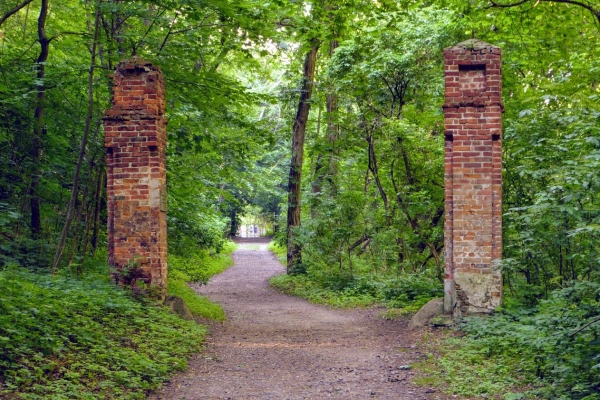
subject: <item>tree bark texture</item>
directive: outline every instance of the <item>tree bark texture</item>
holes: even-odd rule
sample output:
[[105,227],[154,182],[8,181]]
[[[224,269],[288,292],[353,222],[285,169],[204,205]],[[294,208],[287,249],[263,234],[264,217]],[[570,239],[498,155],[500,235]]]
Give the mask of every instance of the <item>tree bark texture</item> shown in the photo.
[[[317,210],[320,204],[320,197],[322,193],[324,179],[328,182],[330,187],[330,197],[335,197],[337,194],[337,159],[340,150],[336,148],[339,137],[337,124],[335,114],[337,111],[337,95],[332,87],[327,88],[326,103],[326,121],[327,119],[326,134],[328,143],[327,152],[320,152],[316,158],[312,187],[311,218],[318,218]],[[329,46],[329,58],[333,57],[335,51],[339,45],[338,40],[331,40]],[[321,140],[320,135],[321,113],[321,108],[319,108],[319,128],[317,134],[317,140]]]
[[295,240],[294,233],[294,229],[301,225],[301,186],[305,136],[310,108],[310,101],[312,93],[316,62],[316,58],[319,45],[317,39],[311,40],[311,48],[305,58],[302,85],[297,113],[293,124],[292,155],[290,169],[288,187],[287,240],[287,270],[288,274],[293,274],[304,273],[305,269],[302,266],[301,253],[301,245]]
[[40,44],[40,52],[36,61],[37,69],[37,82],[36,86],[37,94],[37,102],[34,114],[35,125],[32,140],[31,154],[32,162],[32,174],[31,183],[29,191],[30,205],[30,223],[31,235],[33,239],[39,239],[41,232],[40,199],[37,191],[39,186],[40,178],[41,146],[42,142],[41,138],[43,130],[43,122],[45,91],[44,76],[45,78],[45,64],[48,57],[50,41],[46,34],[45,27],[48,11],[48,4],[49,0],[42,0],[40,10],[38,21],[38,40]]

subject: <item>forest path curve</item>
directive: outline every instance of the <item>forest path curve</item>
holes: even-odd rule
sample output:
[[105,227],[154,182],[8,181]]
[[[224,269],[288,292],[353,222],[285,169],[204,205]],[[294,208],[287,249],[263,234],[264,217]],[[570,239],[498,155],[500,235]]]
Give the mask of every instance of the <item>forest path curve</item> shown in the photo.
[[227,313],[227,322],[212,324],[206,350],[190,359],[187,371],[176,376],[158,393],[150,396],[151,399],[233,399],[398,399],[445,399],[450,397],[429,388],[414,386],[410,381],[415,372],[401,367],[423,360],[425,356],[416,344],[421,334],[407,331],[407,320],[388,321],[380,317],[381,309],[333,309],[280,293],[268,287],[268,279],[283,272],[284,268],[267,248],[268,239],[262,238],[240,239],[238,249],[233,253],[234,266],[212,278],[207,285],[193,287],[197,292],[221,304]]

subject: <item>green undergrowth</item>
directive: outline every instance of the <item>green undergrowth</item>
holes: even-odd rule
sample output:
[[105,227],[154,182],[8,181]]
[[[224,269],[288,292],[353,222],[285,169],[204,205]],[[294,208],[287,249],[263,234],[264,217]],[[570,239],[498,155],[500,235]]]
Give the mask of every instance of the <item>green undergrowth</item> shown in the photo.
[[556,291],[533,307],[520,305],[510,298],[505,301],[506,305],[492,317],[465,319],[460,326],[461,336],[451,336],[436,345],[436,351],[442,351],[442,356],[434,356],[420,367],[444,381],[449,393],[486,398],[519,399],[600,400],[600,324],[598,320],[600,313],[600,283],[579,282]]
[[[326,273],[309,269],[307,274],[293,275],[281,274],[270,279],[270,285],[284,293],[303,298],[315,303],[341,308],[352,307],[365,307],[375,305],[382,305],[394,310],[394,312],[386,314],[386,318],[394,318],[399,315],[414,313],[431,299],[443,295],[441,284],[429,278],[423,276],[406,274],[395,276],[356,273],[352,275],[335,271],[330,271]],[[285,248],[271,242],[268,248],[283,262],[287,253]]]
[[184,254],[169,254],[169,279],[172,279],[187,282],[199,282],[206,283],[213,276],[229,268],[233,263],[231,256],[236,247],[235,243],[231,242],[227,242],[223,245],[223,249],[218,253],[213,253],[209,250],[197,249],[190,249]]
[[186,367],[186,357],[198,351],[205,335],[206,328],[191,321],[184,321],[163,307],[142,303],[108,281],[107,274],[88,274],[85,279],[71,276],[50,276],[46,273],[29,272],[20,268],[11,268],[0,272],[0,398],[13,399],[144,399],[147,392],[158,387],[172,374]]
[[286,264],[287,252],[286,248],[277,244],[277,242],[273,241],[272,241],[268,244],[267,248],[272,252],[273,252],[276,257],[281,263],[285,265]]
[[207,297],[199,295],[183,281],[170,279],[168,285],[168,291],[170,295],[174,295],[182,298],[185,302],[190,312],[194,315],[202,318],[206,318],[221,321],[225,321],[225,313],[221,306],[217,303],[210,301]]
[[207,298],[198,294],[186,284],[189,282],[194,282],[207,283],[211,277],[225,270],[233,264],[231,256],[236,247],[235,243],[227,242],[220,253],[212,254],[206,250],[199,250],[191,251],[183,255],[169,255],[169,277],[168,290],[169,294],[183,298],[191,313],[199,317],[212,319],[222,321],[225,319],[225,312],[219,304],[212,302]]

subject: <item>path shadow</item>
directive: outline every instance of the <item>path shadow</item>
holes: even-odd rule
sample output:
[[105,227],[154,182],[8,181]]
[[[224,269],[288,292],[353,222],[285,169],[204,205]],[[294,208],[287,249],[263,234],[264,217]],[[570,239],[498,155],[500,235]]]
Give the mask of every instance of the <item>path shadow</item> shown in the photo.
[[233,237],[232,240],[235,243],[268,243],[272,240],[272,236],[264,236],[262,237]]

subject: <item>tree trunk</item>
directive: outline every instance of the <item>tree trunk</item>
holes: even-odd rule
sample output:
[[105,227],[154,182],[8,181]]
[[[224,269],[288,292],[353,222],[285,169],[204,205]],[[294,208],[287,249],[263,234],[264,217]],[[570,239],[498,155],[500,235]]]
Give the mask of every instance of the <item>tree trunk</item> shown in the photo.
[[94,72],[96,57],[96,50],[101,13],[97,9],[95,19],[95,23],[91,48],[91,57],[90,66],[88,74],[88,109],[85,126],[82,139],[77,163],[74,176],[72,190],[67,212],[65,223],[62,231],[53,262],[52,272],[55,273],[58,267],[62,253],[64,249],[68,232],[73,219],[78,192],[79,178],[84,159],[93,113],[93,86]]
[[[320,203],[320,197],[322,192],[323,176],[324,162],[324,158],[320,151],[316,158],[314,171],[313,178],[311,186],[311,191],[312,195],[310,205],[311,209],[310,210],[311,219],[314,219],[318,217],[317,211],[319,207]],[[317,127],[316,140],[320,142],[321,138],[320,139],[321,124],[322,108],[320,104],[319,107],[317,121]]]
[[302,86],[297,113],[293,126],[292,153],[288,185],[287,240],[287,270],[288,274],[296,274],[305,272],[301,260],[301,246],[295,241],[294,234],[294,229],[301,225],[301,184],[305,135],[310,108],[310,100],[312,93],[316,62],[316,58],[319,45],[317,39],[311,39],[311,48],[305,58]]
[[368,166],[374,178],[379,192],[383,202],[386,213],[386,222],[387,226],[391,226],[391,216],[389,202],[387,195],[384,189],[379,176],[379,172],[374,145],[374,140],[373,131],[369,127],[365,138],[368,144]]
[[[330,154],[329,173],[328,177],[332,192],[332,197],[336,196],[337,192],[337,176],[338,172],[337,159],[339,155],[339,150],[337,147],[337,142],[339,139],[339,127],[336,121],[335,115],[337,111],[337,94],[335,93],[333,88],[329,88],[329,92],[326,99],[327,123],[327,131],[330,149],[331,153]],[[329,52],[330,59],[334,54],[339,44],[337,40],[331,40]]]
[[[79,237],[77,226],[77,224],[80,224],[82,215],[85,211],[87,220],[87,204],[86,197],[87,199],[88,186],[86,185],[82,194],[81,203],[80,207],[79,207],[75,218],[76,224],[75,232],[73,234],[71,247],[71,251],[67,265],[72,264],[76,253],[77,245],[77,241]],[[80,274],[80,268],[77,269],[78,274]]]
[[[329,184],[330,190],[329,197],[335,197],[337,193],[337,159],[339,151],[336,147],[336,142],[339,138],[338,129],[335,119],[334,114],[337,110],[337,96],[334,92],[333,87],[329,87],[326,97],[326,117],[327,121],[326,132],[329,154],[319,152],[316,160],[312,187],[311,218],[317,218],[318,216],[316,211],[320,203],[319,199],[323,188],[323,181],[326,180]],[[330,59],[339,45],[337,40],[330,40],[329,52]],[[321,116],[321,107],[319,109],[317,140],[321,140],[320,136]]]
[[31,235],[33,239],[39,239],[41,232],[40,200],[37,191],[40,181],[41,143],[41,137],[43,129],[43,121],[45,90],[45,86],[43,81],[45,76],[45,64],[48,57],[50,41],[46,35],[45,28],[46,20],[48,12],[48,0],[42,0],[38,22],[38,40],[40,44],[40,53],[36,61],[37,67],[37,102],[34,114],[35,124],[32,142],[31,154],[33,167],[32,170],[32,178],[29,193],[31,214],[30,223]]
[[103,167],[101,167],[98,172],[99,175],[98,180],[98,185],[96,190],[96,194],[94,214],[94,224],[91,242],[92,248],[92,256],[95,256],[98,247],[98,243],[100,223],[100,213],[103,195],[105,172]]

